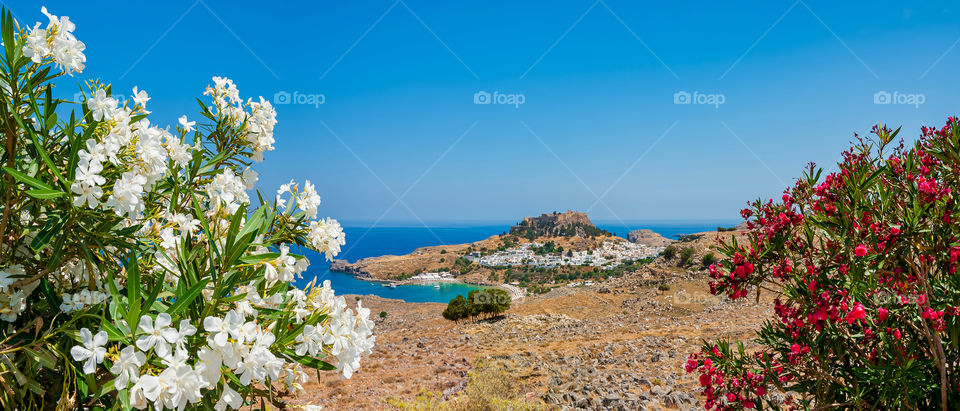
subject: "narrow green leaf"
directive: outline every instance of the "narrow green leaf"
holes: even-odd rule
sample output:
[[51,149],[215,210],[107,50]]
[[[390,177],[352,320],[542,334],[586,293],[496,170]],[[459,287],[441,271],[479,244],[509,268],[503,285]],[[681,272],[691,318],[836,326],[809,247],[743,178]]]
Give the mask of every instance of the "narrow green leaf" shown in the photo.
[[8,167],[3,167],[4,172],[8,173],[16,179],[21,182],[31,186],[37,189],[46,190],[53,190],[52,186],[48,185],[37,179],[29,176],[23,173]]
[[62,191],[57,190],[37,189],[31,190],[26,190],[26,194],[32,197],[40,199],[49,199],[58,198],[66,195],[66,193]]
[[170,305],[166,312],[172,315],[178,313],[189,306],[198,296],[200,296],[203,290],[209,282],[208,280],[202,280],[195,283],[186,290],[182,295],[178,295],[174,303]]

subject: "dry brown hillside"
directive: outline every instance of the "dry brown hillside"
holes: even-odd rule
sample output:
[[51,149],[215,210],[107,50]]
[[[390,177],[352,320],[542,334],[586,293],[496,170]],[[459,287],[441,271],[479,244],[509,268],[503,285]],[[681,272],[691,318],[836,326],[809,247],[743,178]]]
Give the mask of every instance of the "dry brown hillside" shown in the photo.
[[[756,305],[752,298],[734,303],[709,294],[706,273],[698,267],[681,268],[661,258],[637,272],[586,287],[560,287],[548,293],[516,302],[503,318],[459,325],[440,319],[444,304],[412,304],[366,296],[363,303],[376,313],[383,310],[389,314],[376,326],[377,348],[353,379],[343,381],[325,374],[322,381],[309,383],[306,399],[334,409],[390,409],[384,398],[411,402],[423,391],[435,392],[439,400],[461,398],[468,383],[468,373],[479,360],[503,371],[525,393],[520,400],[555,409],[586,408],[632,410],[657,406],[669,409],[689,409],[702,407],[695,380],[682,369],[687,354],[698,350],[702,339],[730,338],[748,341],[764,319],[772,317],[768,294]],[[682,246],[695,248],[698,256],[710,251],[718,236],[725,237],[738,234],[711,232]]]

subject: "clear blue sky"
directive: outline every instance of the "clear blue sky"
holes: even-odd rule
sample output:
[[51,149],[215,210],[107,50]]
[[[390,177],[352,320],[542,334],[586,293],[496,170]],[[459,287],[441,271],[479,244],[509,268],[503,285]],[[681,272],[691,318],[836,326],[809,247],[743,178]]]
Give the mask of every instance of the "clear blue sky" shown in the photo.
[[[260,187],[269,192],[290,178],[315,181],[323,198],[322,213],[349,222],[511,221],[542,212],[571,209],[588,210],[595,220],[732,219],[748,199],[777,196],[808,161],[831,165],[855,132],[866,133],[877,121],[904,126],[905,136],[917,136],[920,125],[936,125],[959,112],[956,76],[960,63],[958,7],[942,0],[910,4],[882,1],[859,4],[832,1],[728,3],[711,2],[551,1],[394,1],[241,2],[205,0],[161,3],[52,1],[44,3],[54,14],[70,16],[77,25],[76,36],[87,44],[88,69],[76,79],[100,77],[122,94],[135,85],[150,92],[155,121],[174,123],[180,114],[198,118],[195,101],[214,74],[234,78],[243,95],[272,97],[279,91],[324,95],[323,105],[278,105],[277,148],[259,165]],[[874,104],[877,91],[923,95],[923,105]],[[523,105],[474,104],[474,93],[523,94]],[[674,93],[723,94],[723,105],[674,104]],[[45,21],[36,2],[6,2],[21,21]]]

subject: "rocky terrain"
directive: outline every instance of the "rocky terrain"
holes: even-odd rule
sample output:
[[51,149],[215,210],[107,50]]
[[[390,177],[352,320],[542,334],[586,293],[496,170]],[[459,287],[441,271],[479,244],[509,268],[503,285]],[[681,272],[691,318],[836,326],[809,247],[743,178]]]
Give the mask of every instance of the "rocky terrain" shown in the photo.
[[[413,400],[420,392],[434,392],[441,398],[453,398],[468,385],[468,374],[479,361],[504,371],[526,394],[528,401],[549,409],[688,409],[703,407],[696,380],[682,369],[687,355],[698,350],[702,341],[725,337],[749,342],[762,321],[773,316],[770,294],[761,295],[758,305],[753,297],[735,303],[709,294],[706,274],[701,267],[681,268],[661,258],[637,271],[586,287],[559,287],[546,294],[517,301],[503,318],[457,325],[440,318],[444,304],[413,304],[367,296],[362,301],[375,314],[386,310],[385,319],[377,319],[377,347],[353,379],[341,381],[334,375],[323,375],[323,380],[310,382],[307,395],[294,402],[308,401],[334,409],[392,409],[385,399]],[[698,256],[708,252],[719,236],[728,237],[737,233],[706,233],[697,239],[677,246],[696,248]]]
[[634,243],[646,245],[652,247],[664,247],[672,244],[675,240],[668,239],[649,229],[639,229],[629,232],[628,236],[628,240]]
[[585,237],[599,235],[608,235],[611,233],[606,232],[595,227],[595,226],[585,213],[572,211],[568,210],[566,213],[557,213],[543,214],[538,217],[525,217],[521,222],[510,229],[510,233],[516,235],[534,237],[569,236]]

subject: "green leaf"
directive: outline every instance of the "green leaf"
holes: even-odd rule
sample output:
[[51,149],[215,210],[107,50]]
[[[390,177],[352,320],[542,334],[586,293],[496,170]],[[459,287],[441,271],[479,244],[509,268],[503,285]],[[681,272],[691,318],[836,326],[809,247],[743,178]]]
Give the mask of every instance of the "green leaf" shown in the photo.
[[49,199],[58,198],[66,195],[66,193],[58,190],[38,189],[28,190],[26,192],[29,196],[40,199]]
[[51,216],[51,217],[30,244],[30,246],[34,251],[38,252],[44,249],[55,236],[59,234],[62,229],[65,222],[57,216]]
[[178,313],[187,307],[200,295],[208,283],[210,281],[203,279],[195,283],[182,295],[178,295],[174,303],[170,305],[166,312],[172,315]]
[[139,264],[135,253],[132,250],[128,255],[128,259],[126,263],[127,279],[127,284],[126,282],[128,303],[130,308],[127,315],[127,322],[132,328],[139,320],[142,294],[141,287],[141,279],[139,269]]
[[126,336],[121,330],[105,319],[104,319],[101,324],[102,329],[107,332],[108,337],[109,341],[120,341],[124,340]]
[[41,181],[35,178],[8,167],[3,167],[4,172],[9,174],[19,181],[33,187],[37,189],[46,190],[53,190],[53,187],[44,183]]
[[55,370],[57,365],[57,359],[50,353],[42,348],[32,349],[28,347],[24,347],[23,350],[31,360],[50,370]]
[[327,371],[336,369],[336,367],[326,362],[316,358],[308,356],[302,356],[296,355],[294,351],[287,348],[283,353],[291,359],[305,366],[316,369],[319,371]]
[[253,255],[245,256],[239,259],[241,263],[246,264],[254,264],[275,259],[279,257],[281,253],[273,252],[268,252],[270,253],[265,253]]

